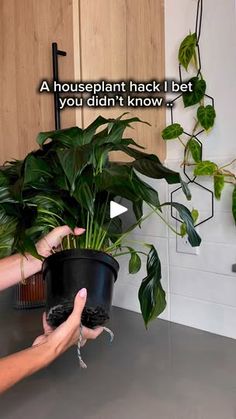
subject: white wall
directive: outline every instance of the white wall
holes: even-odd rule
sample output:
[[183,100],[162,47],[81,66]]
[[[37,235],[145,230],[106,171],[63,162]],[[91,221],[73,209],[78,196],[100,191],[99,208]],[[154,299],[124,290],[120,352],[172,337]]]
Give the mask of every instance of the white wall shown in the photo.
[[[155,243],[161,257],[163,269],[163,282],[167,292],[168,306],[162,317],[172,321],[231,337],[236,338],[236,274],[231,273],[231,265],[236,262],[236,230],[231,213],[231,189],[229,186],[223,193],[222,201],[216,203],[214,219],[203,225],[198,229],[202,239],[202,245],[198,256],[176,253],[176,240],[172,233],[154,217],[145,223],[143,233],[143,240]],[[213,159],[218,163],[224,163],[236,157],[236,139],[235,130],[236,110],[235,106],[236,94],[236,23],[235,0],[204,0],[204,12],[201,42],[203,72],[208,85],[208,92],[215,97],[216,103],[217,121],[216,126],[204,141],[204,159]],[[177,50],[180,42],[189,31],[194,29],[197,0],[166,0],[166,72],[168,78],[178,78]],[[114,301],[115,305],[133,310],[139,311],[137,292],[142,275],[131,277],[126,271],[122,264],[120,279],[116,285]],[[202,217],[209,213],[209,202],[204,194],[196,188],[192,190],[193,198],[191,205],[199,209]],[[181,156],[181,148],[177,142],[168,143],[167,164],[174,169],[178,169]],[[181,121],[188,130],[192,112],[188,110],[184,119],[181,108],[176,108],[176,121]],[[161,191],[161,199],[166,200],[170,192],[164,182],[152,181],[153,185]],[[212,187],[211,182],[203,180],[204,185]],[[140,237],[141,232],[137,231],[133,236]],[[171,122],[167,113],[167,123]]]

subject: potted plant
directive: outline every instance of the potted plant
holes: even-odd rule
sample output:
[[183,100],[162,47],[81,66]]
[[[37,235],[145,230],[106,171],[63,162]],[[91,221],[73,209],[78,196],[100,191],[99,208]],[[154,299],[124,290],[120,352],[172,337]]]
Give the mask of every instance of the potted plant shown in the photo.
[[[161,284],[161,266],[157,251],[153,245],[149,243],[144,245],[144,250],[139,251],[129,241],[129,234],[137,225],[141,228],[143,222],[154,212],[166,222],[162,213],[163,207],[172,205],[182,219],[192,246],[199,246],[201,240],[194,228],[194,221],[188,209],[179,203],[171,202],[160,203],[158,192],[141,178],[140,173],[150,178],[164,179],[169,183],[180,183],[187,198],[191,198],[186,184],[182,181],[179,174],[165,167],[156,155],[146,153],[130,138],[124,137],[124,131],[134,123],[141,122],[138,118],[123,119],[123,116],[117,119],[106,119],[100,116],[85,129],[74,127],[62,130],[40,133],[37,139],[40,149],[27,155],[23,161],[12,162],[5,165],[0,174],[0,257],[16,252],[29,252],[39,258],[34,243],[56,226],[67,224],[72,228],[78,225],[86,229],[85,234],[77,237],[70,235],[62,240],[60,250],[56,251],[43,262],[43,270],[47,285],[47,305],[48,321],[55,326],[61,323],[69,314],[72,309],[74,295],[81,286],[88,288],[88,298],[83,315],[83,323],[91,328],[108,320],[112,296],[112,291],[119,267],[117,260],[121,255],[130,254],[129,272],[135,274],[139,271],[141,264],[140,253],[145,254],[147,261],[147,274],[140,285],[139,298],[142,315],[146,326],[163,311],[166,305],[165,294]],[[109,212],[110,202],[123,197],[131,203],[135,221],[131,226],[124,226],[120,217],[110,219]],[[121,163],[109,161],[109,152],[118,150],[131,157],[131,162]],[[144,202],[151,209],[147,214],[142,212]]]

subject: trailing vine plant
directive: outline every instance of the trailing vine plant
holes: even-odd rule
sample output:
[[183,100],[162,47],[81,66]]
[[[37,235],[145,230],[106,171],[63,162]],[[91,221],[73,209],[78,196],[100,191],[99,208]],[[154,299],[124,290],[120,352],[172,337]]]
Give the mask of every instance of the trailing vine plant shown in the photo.
[[[185,168],[188,167],[192,168],[192,174],[194,177],[201,176],[206,176],[213,179],[214,189],[214,195],[217,200],[221,199],[222,192],[226,184],[232,184],[233,189],[232,196],[232,213],[236,224],[236,175],[232,170],[232,166],[236,161],[236,157],[229,162],[221,167],[211,160],[202,160],[202,144],[198,137],[201,134],[206,136],[209,132],[214,127],[216,115],[214,104],[214,99],[206,93],[207,89],[207,85],[202,72],[200,41],[202,25],[203,9],[203,0],[197,0],[197,7],[195,32],[188,35],[184,38],[180,45],[178,54],[180,83],[182,83],[182,69],[184,68],[191,76],[187,83],[192,82],[192,91],[184,92],[172,101],[171,120],[172,123],[163,130],[162,135],[163,140],[167,141],[177,139],[183,147],[183,160],[181,166]],[[191,133],[187,133],[184,128],[180,123],[176,123],[173,118],[173,110],[174,102],[179,99],[182,100],[185,108],[194,107],[196,111],[193,121]],[[191,213],[196,222],[198,217],[198,212],[195,208]],[[183,224],[181,230],[183,236],[185,233],[185,229]]]

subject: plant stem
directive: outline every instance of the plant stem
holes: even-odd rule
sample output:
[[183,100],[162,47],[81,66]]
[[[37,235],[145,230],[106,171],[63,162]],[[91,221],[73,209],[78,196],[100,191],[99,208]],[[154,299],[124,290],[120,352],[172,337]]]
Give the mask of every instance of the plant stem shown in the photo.
[[183,145],[184,149],[186,146],[185,144],[180,137],[178,137],[179,142]]
[[156,209],[154,209],[149,203],[150,208],[153,208],[154,211],[162,220],[170,229],[173,232],[177,235],[181,236],[181,233],[180,233],[171,226],[163,216],[161,216],[160,212]]
[[236,162],[236,158],[229,163],[219,168],[219,170],[221,170],[231,165]]

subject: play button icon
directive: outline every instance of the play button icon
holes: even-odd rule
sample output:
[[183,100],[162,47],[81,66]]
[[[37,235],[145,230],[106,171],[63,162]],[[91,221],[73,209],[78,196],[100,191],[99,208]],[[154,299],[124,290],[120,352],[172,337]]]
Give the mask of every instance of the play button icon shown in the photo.
[[110,201],[110,217],[111,219],[116,217],[128,211],[129,210],[125,207],[113,201]]

